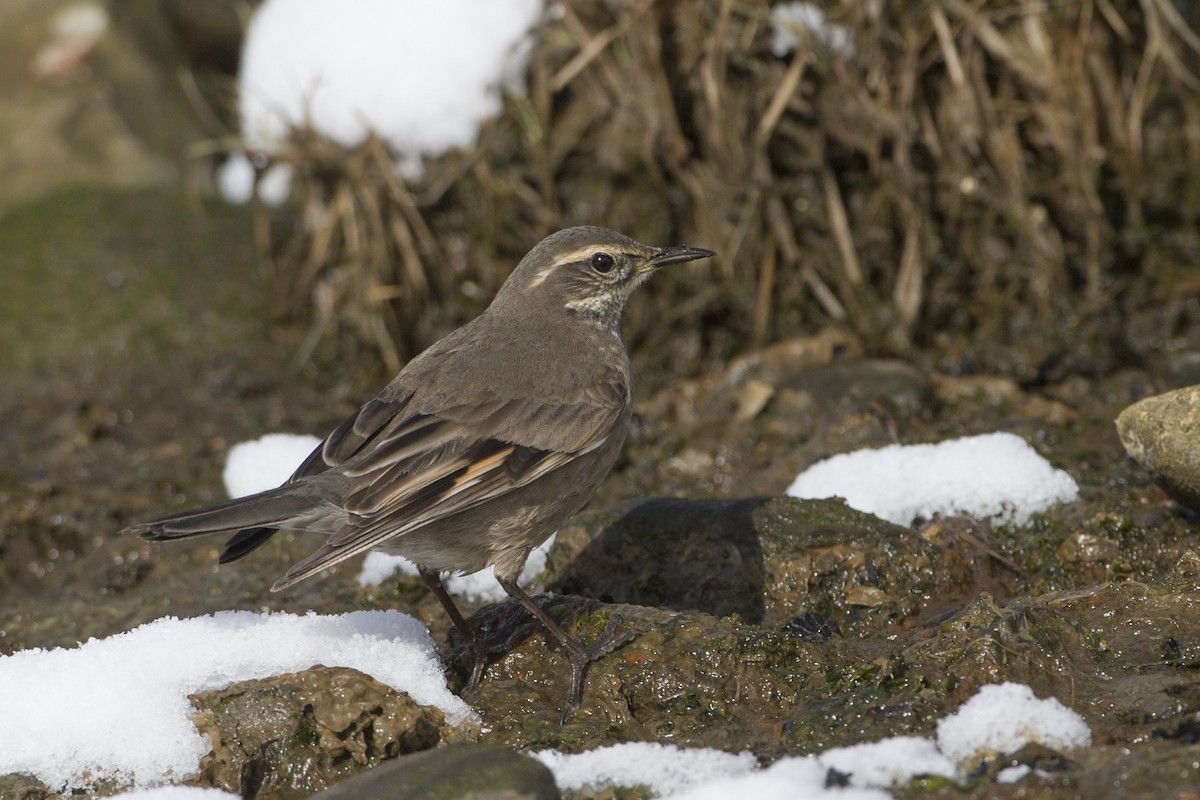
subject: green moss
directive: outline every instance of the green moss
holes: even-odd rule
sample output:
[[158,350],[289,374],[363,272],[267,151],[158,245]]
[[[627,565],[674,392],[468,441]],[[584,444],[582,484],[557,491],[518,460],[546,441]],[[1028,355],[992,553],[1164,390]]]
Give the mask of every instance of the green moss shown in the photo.
[[243,211],[223,206],[198,206],[179,193],[153,190],[126,191],[73,188],[12,210],[0,219],[0,241],[4,242],[3,289],[0,293],[0,340],[11,344],[0,350],[0,369],[34,372],[53,366],[98,359],[162,359],[197,336],[211,336],[213,348],[232,347],[247,337],[263,337],[263,302],[248,219]]

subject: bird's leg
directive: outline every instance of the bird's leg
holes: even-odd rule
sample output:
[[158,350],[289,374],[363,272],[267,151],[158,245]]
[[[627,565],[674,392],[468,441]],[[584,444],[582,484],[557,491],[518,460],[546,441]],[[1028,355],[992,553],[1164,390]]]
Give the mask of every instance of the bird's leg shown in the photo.
[[619,615],[611,614],[603,632],[590,645],[586,645],[570,635],[543,611],[523,589],[513,579],[503,579],[497,576],[497,580],[508,594],[530,612],[568,655],[572,671],[570,695],[568,705],[563,712],[562,719],[564,723],[581,705],[587,669],[590,663],[618,649],[637,637],[633,631],[617,632],[617,626],[623,621]]
[[442,583],[439,573],[422,567],[418,567],[419,574],[426,586],[441,604],[455,627],[466,642],[472,654],[473,662],[471,674],[464,691],[470,691],[477,687],[488,659],[478,633],[464,618]]

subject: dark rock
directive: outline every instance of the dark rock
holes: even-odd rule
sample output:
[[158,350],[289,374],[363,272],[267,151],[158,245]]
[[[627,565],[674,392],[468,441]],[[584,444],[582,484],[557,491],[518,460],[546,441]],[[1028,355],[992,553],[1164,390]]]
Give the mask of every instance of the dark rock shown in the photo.
[[457,743],[417,753],[384,763],[313,796],[313,800],[556,800],[561,796],[549,769],[535,759],[508,748],[470,743]]
[[929,538],[850,508],[839,500],[799,500],[791,498],[759,498],[725,501],[696,501],[662,498],[629,502],[602,514],[578,519],[579,525],[561,531],[549,565],[553,587],[558,591],[612,602],[701,611],[718,616],[737,614],[747,622],[778,626],[804,612],[816,612],[861,634],[867,628],[892,625],[921,611],[929,595],[968,597],[976,579],[969,562],[954,549],[937,545]]
[[[612,613],[621,616],[620,629],[637,633],[635,641],[591,664],[582,708],[560,726],[558,713],[567,698],[570,668],[560,653],[548,647],[539,628],[531,628],[531,637],[490,665],[478,688],[463,697],[483,715],[484,742],[519,748],[554,748],[575,752],[621,741],[657,741],[690,747],[712,747],[732,752],[749,749],[766,758],[780,756],[779,726],[805,704],[801,698],[825,685],[829,676],[853,669],[862,657],[854,643],[840,640],[812,643],[790,632],[760,628],[698,612],[675,612],[629,605],[603,607],[575,597],[553,596],[539,598],[544,609],[574,635],[589,642],[603,630]],[[475,623],[485,628],[504,627],[514,603],[486,607],[475,615]]]
[[212,742],[213,750],[200,764],[205,782],[247,798],[300,798],[331,786],[386,759],[434,747],[446,737],[461,738],[461,734],[447,724],[439,709],[417,705],[411,698],[354,669],[317,667],[299,673],[237,683],[223,690],[205,691],[191,698],[198,711],[193,718],[198,729]]
[[[1006,679],[1030,685],[1039,696],[1055,696],[1084,715],[1097,741],[1105,741],[1117,729],[1145,735],[1192,718],[1200,700],[1191,671],[1200,660],[1200,643],[1190,617],[1200,574],[1200,554],[1185,553],[1169,576],[1153,583],[1111,582],[1002,603],[984,592],[938,620],[894,625],[884,635],[833,637],[820,643],[805,641],[786,628],[770,630],[697,612],[673,612],[632,606],[603,607],[570,596],[540,599],[547,611],[587,641],[602,630],[611,612],[621,614],[623,626],[640,634],[634,642],[593,664],[582,709],[562,727],[551,724],[566,692],[566,663],[537,633],[491,666],[480,686],[468,699],[483,715],[488,743],[577,751],[618,741],[650,740],[736,751],[748,748],[764,759],[901,734],[930,735],[934,723],[986,685]],[[484,626],[512,604],[485,607],[475,618]]]
[[1200,386],[1192,386],[1143,399],[1123,410],[1117,418],[1116,425],[1122,443],[1129,454],[1148,471],[1155,482],[1174,499],[1194,510],[1200,511],[1200,436],[1197,432],[1200,421]]

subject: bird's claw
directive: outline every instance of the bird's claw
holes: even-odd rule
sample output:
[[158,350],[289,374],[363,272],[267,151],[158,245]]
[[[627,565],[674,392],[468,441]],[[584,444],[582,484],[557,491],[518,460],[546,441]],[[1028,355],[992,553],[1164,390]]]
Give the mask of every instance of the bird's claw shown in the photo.
[[563,710],[559,724],[565,724],[582,705],[583,693],[587,670],[590,664],[630,643],[638,636],[633,630],[617,631],[624,619],[618,614],[612,613],[609,618],[603,631],[594,641],[585,646],[576,638],[565,638],[564,643],[571,666],[571,687],[567,706]]

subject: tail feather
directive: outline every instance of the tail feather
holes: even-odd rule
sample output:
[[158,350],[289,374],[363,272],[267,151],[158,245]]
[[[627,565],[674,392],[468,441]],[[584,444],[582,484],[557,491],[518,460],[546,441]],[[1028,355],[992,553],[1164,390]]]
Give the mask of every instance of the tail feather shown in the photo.
[[[143,538],[156,541],[176,539],[219,532],[271,529],[286,527],[289,521],[302,518],[310,514],[323,503],[316,495],[298,493],[294,484],[281,487],[223,503],[174,515],[150,522],[137,524],[125,529],[122,533],[139,535]],[[237,540],[236,554],[230,560],[246,554],[270,537],[260,533],[256,536],[235,537],[230,543],[232,547]]]
[[277,532],[278,528],[272,527],[257,527],[238,531],[225,544],[218,558],[218,564],[224,564],[241,559],[265,543]]

